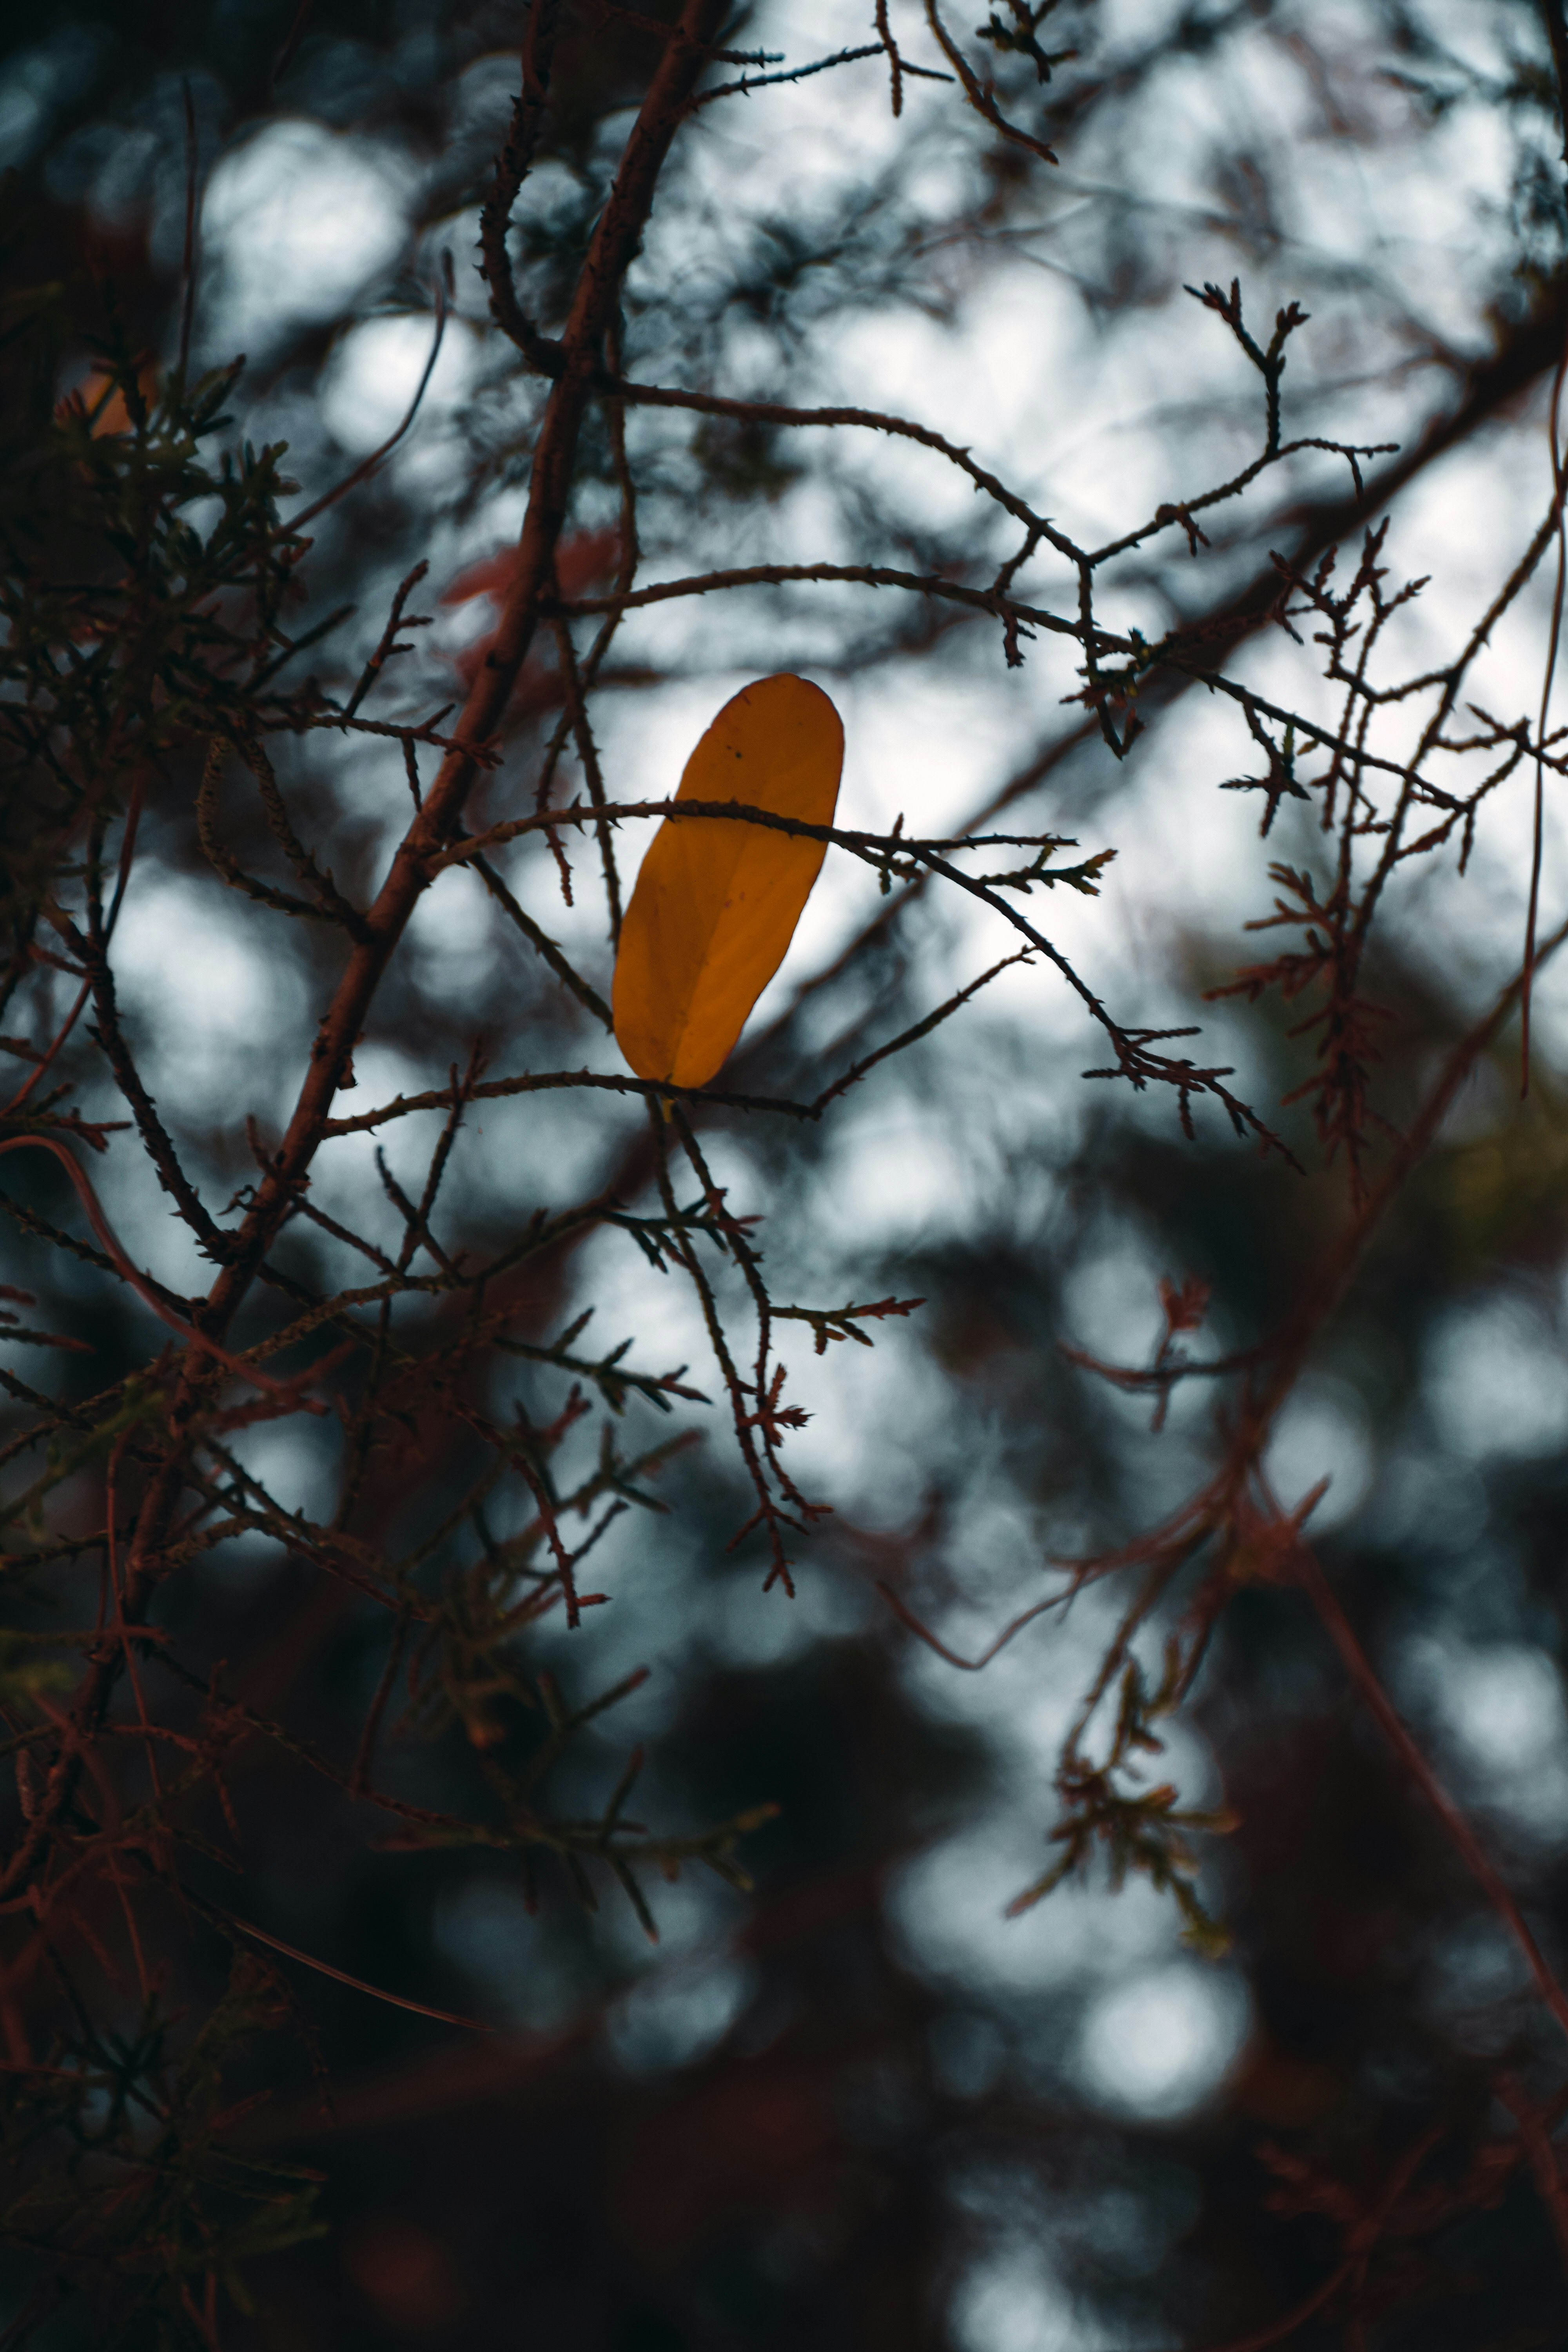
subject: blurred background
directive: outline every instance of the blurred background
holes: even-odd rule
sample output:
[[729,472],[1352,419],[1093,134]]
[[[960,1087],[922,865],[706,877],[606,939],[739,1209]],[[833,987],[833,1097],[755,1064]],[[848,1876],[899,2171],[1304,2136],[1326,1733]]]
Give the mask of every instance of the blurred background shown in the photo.
[[[797,1595],[725,1550],[749,1506],[717,1411],[595,1554],[610,1607],[532,1638],[578,1698],[645,1665],[648,1679],[597,1722],[569,1765],[585,1811],[645,1741],[647,1818],[693,1826],[771,1800],[779,1818],[746,1842],[755,1895],[689,1872],[656,1895],[651,1947],[627,1906],[584,1914],[554,1882],[533,1916],[506,1856],[375,1852],[363,1815],[268,1749],[234,1783],[249,1915],[287,1944],[500,2031],[486,2041],[287,1970],[337,2090],[324,2122],[303,2040],[285,2032],[255,2061],[245,2145],[319,2168],[330,2234],[256,2266],[233,2344],[1121,2352],[1237,2341],[1520,2347],[1564,2344],[1552,2220],[1525,2168],[1377,2257],[1359,2319],[1342,2302],[1274,2337],[1341,2260],[1341,2230],[1424,2131],[1456,2190],[1490,2133],[1505,2077],[1545,2093],[1562,2080],[1523,1969],[1360,1708],[1304,1601],[1256,1587],[1234,1601],[1152,1777],[1241,1825],[1205,1849],[1201,1888],[1233,1938],[1200,1957],[1145,1882],[1068,1885],[1018,1919],[1008,1901],[1048,1864],[1056,1751],[1113,1623],[1114,1594],[1093,1587],[981,1672],[946,1664],[879,1598],[879,1580],[963,1658],[1058,1588],[1051,1563],[1127,1541],[1175,1507],[1216,1454],[1214,1393],[1180,1391],[1160,1433],[1061,1350],[1149,1360],[1164,1277],[1211,1285],[1213,1352],[1249,1345],[1286,1313],[1346,1213],[1302,1108],[1279,1108],[1310,1071],[1292,1013],[1202,992],[1257,957],[1271,857],[1325,870],[1311,810],[1287,800],[1265,843],[1236,711],[1202,691],[1150,696],[1149,734],[1121,766],[1067,700],[1073,668],[1048,640],[1016,669],[989,619],[855,589],[756,590],[633,614],[616,640],[595,713],[607,790],[625,800],[673,790],[690,744],[727,696],[761,672],[796,667],[826,686],[848,738],[839,822],[931,834],[994,813],[1116,851],[1097,898],[1054,894],[1037,918],[1121,1015],[1152,1027],[1203,1023],[1194,1053],[1233,1066],[1309,1172],[1261,1157],[1213,1108],[1184,1138],[1173,1103],[1083,1081],[1104,1054],[1079,1004],[1043,964],[1017,968],[814,1128],[711,1113],[702,1127],[734,1213],[757,1214],[774,1292],[811,1303],[921,1298],[872,1350],[790,1347],[791,1473],[832,1514],[799,1561]],[[706,108],[684,133],[627,292],[628,370],[645,380],[899,411],[969,448],[1068,530],[1090,541],[1237,469],[1261,446],[1261,394],[1237,347],[1183,289],[1240,278],[1249,319],[1309,312],[1285,375],[1287,432],[1399,446],[1368,462],[1394,584],[1429,574],[1394,651],[1435,666],[1508,577],[1551,494],[1546,404],[1568,317],[1563,147],[1544,21],[1526,0],[1097,0],[1041,31],[1072,52],[1042,88],[1027,58],[976,48],[1056,168],[993,139],[936,81],[909,79],[896,121],[879,56]],[[352,604],[321,675],[346,677],[417,559],[432,621],[387,691],[400,710],[458,696],[495,613],[544,389],[489,323],[477,221],[518,83],[521,5],[439,0],[110,0],[4,13],[0,153],[26,203],[13,266],[78,304],[86,378],[96,278],[165,360],[178,334],[189,104],[202,182],[195,350],[204,366],[244,355],[238,437],[287,444],[308,499],[395,429],[419,381],[448,255],[454,310],[416,424],[372,478],[321,519],[310,615]],[[1519,1101],[1517,1032],[1483,1061],[1313,1359],[1269,1460],[1288,1505],[1329,1476],[1321,1556],[1389,1687],[1523,1902],[1549,1954],[1568,1942],[1568,1712],[1560,1671],[1568,1531],[1568,973],[1544,972],[1531,1096]],[[210,1199],[247,1181],[247,1112],[274,1135],[286,1117],[331,971],[331,953],[225,891],[200,856],[188,784],[151,801],[114,971],[150,1086]],[[645,578],[813,559],[983,575],[1010,551],[968,486],[926,452],[824,434],[634,412]],[[888,914],[873,875],[833,857],[724,1083],[805,1097],[1008,950],[981,908],[920,892]],[[468,872],[450,870],[424,899],[356,1062],[353,1110],[443,1083],[478,1036],[501,1067],[606,1068],[616,1058]],[[1434,859],[1390,897],[1374,975],[1388,1013],[1379,1102],[1395,1122],[1519,962],[1530,849],[1530,775],[1488,803],[1468,870]],[[1262,622],[1277,577],[1366,525],[1341,460],[1320,450],[1264,478],[1195,551],[1175,533],[1132,552],[1115,583],[1116,626],[1214,618],[1231,670],[1289,706],[1325,709],[1306,656]],[[328,1744],[352,1739],[382,1669],[385,1628],[273,1541],[247,1536],[208,1556],[169,1603],[206,1661],[226,1660],[252,1702]],[[542,156],[513,235],[520,279],[548,331],[658,48],[623,9],[585,5],[565,34]],[[605,1093],[494,1102],[469,1120],[445,1194],[447,1247],[503,1245],[537,1207],[647,1182],[641,1115]],[[591,1307],[603,1349],[716,1391],[697,1304],[604,1228],[535,1276],[539,1333]],[[396,746],[280,742],[279,774],[327,862],[356,891],[374,886],[407,823]],[[50,1328],[91,1338],[59,1380],[84,1399],[145,1350],[142,1310],[6,1230],[0,1278],[49,1292]],[[329,1142],[315,1203],[395,1252],[402,1228],[374,1171],[418,1192],[439,1115]],[[209,1278],[134,1150],[94,1177],[132,1255],[179,1293]],[[606,993],[611,962],[590,845],[571,909],[542,847],[506,853],[520,901]],[[868,8],[763,1],[726,37],[792,66],[873,40]],[[330,1515],[331,1424],[270,1424],[236,1451],[286,1508]],[[1552,589],[1543,576],[1489,646],[1473,698],[1507,718],[1534,709]],[[456,1423],[412,1431],[374,1510],[387,1541],[472,1468]],[[609,442],[589,440],[568,542],[580,593],[616,562]],[[527,672],[484,814],[527,782],[561,701],[552,656]],[[424,1803],[468,1803],[461,1744],[391,1744],[386,1782]],[[289,1265],[317,1282],[354,1280],[355,1260],[321,1230],[289,1227]],[[1542,923],[1560,920],[1568,844],[1549,789]],[[70,1222],[63,1190],[13,1160],[5,1190]],[[508,1385],[539,1422],[562,1383],[519,1362]],[[222,1983],[199,1935],[177,1964],[193,1999]],[[911,60],[941,67],[920,10],[890,18]],[[631,1401],[628,1451],[679,1425]]]

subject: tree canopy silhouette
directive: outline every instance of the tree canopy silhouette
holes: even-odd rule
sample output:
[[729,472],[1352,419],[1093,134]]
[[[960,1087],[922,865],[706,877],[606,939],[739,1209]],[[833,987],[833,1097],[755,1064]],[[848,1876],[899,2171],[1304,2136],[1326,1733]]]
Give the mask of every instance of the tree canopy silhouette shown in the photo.
[[3,925],[4,1852],[5,2345],[795,2347],[1524,2347],[1558,2341],[1568,2256],[1568,1716],[1560,1676],[1567,1416],[1561,780],[1568,36],[1558,0],[1159,5],[1010,0],[976,27],[922,0],[844,12],[520,0],[78,7],[5,34]]

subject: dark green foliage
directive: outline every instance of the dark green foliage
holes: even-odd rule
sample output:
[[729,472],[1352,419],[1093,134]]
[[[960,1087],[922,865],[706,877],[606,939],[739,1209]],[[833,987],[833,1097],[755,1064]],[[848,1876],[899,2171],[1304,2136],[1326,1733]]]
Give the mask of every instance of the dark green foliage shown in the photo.
[[208,2343],[215,2308],[210,2281],[246,2311],[245,2267],[323,2231],[314,2210],[318,2175],[299,2164],[246,2159],[226,2143],[247,2107],[226,2090],[226,2072],[258,2036],[297,2027],[293,2005],[270,1964],[237,1947],[226,1992],[194,2031],[153,1992],[124,2032],[95,2026],[58,1958],[51,1957],[72,2021],[54,2036],[39,2063],[15,2075],[0,2138],[4,2230],[10,2242],[34,2257],[43,2279],[16,2326],[37,2325],[68,2297],[81,2296],[95,2315],[95,2341],[108,2347],[133,2341],[184,2347]]

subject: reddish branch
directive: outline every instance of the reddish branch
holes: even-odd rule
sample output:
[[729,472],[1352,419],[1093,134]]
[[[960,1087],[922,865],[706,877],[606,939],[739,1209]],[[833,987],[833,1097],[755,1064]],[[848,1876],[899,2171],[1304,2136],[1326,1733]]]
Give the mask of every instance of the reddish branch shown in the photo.
[[[545,405],[533,459],[517,572],[485,667],[475,680],[440,770],[401,844],[321,1025],[294,1114],[199,1319],[205,1344],[221,1343],[305,1179],[381,979],[431,876],[430,863],[457,832],[465,802],[534,636],[566,516],[578,440],[624,278],[651,212],[658,181],[688,99],[726,13],[722,0],[687,0],[637,114],[584,266],[562,340],[562,365]],[[149,1478],[126,1569],[123,1614],[132,1624],[143,1614],[162,1572],[162,1559],[184,1482],[184,1449],[204,1408],[210,1374],[188,1357],[171,1415],[174,1435],[161,1466]],[[43,1797],[0,1877],[0,1901],[14,1900],[37,1871],[79,1779],[80,1752],[101,1725],[119,1667],[118,1653],[87,1675],[72,1706],[72,1735],[52,1764]]]
[[[506,247],[511,210],[540,141],[559,13],[553,0],[535,0],[523,47],[521,90],[480,230],[494,318],[549,387],[536,439],[525,521],[503,585],[500,623],[479,649],[460,718],[439,731],[365,720],[358,707],[398,652],[416,570],[399,588],[386,630],[348,703],[278,719],[299,730],[323,725],[396,739],[408,761],[414,817],[367,909],[342,897],[297,836],[258,734],[216,738],[197,821],[223,878],[279,910],[324,919],[344,933],[346,963],[281,1144],[262,1163],[237,1234],[212,1220],[179,1163],[120,1032],[107,951],[137,835],[133,796],[107,925],[99,920],[98,870],[108,816],[92,814],[86,938],[51,910],[82,992],[47,1051],[17,1048],[36,1065],[10,1109],[45,1118],[40,1085],[92,996],[114,1076],[152,1163],[220,1272],[188,1319],[136,1272],[58,1132],[21,1133],[0,1146],[45,1148],[67,1167],[108,1264],[184,1342],[171,1437],[133,1423],[116,1437],[103,1538],[62,1545],[64,1559],[103,1541],[109,1584],[69,1714],[5,1744],[17,1759],[27,1825],[0,1883],[6,1906],[40,1918],[80,1880],[96,1851],[117,1886],[120,1851],[164,1871],[163,1832],[150,1813],[129,1829],[106,1777],[104,1822],[68,1862],[50,1851],[86,1772],[102,1773],[93,1745],[101,1734],[142,1742],[163,1806],[219,1767],[239,1740],[265,1737],[320,1771],[343,1793],[394,1812],[407,1843],[588,1853],[610,1865],[646,1920],[631,1862],[669,1862],[676,1847],[628,1844],[623,1813],[640,1749],[601,1822],[554,1834],[532,1810],[533,1774],[626,1683],[574,1717],[547,1685],[550,1738],[522,1775],[501,1764],[494,1700],[511,1689],[498,1642],[563,1601],[568,1621],[600,1596],[577,1591],[577,1569],[626,1501],[674,1446],[624,1463],[607,1439],[598,1473],[562,1496],[552,1466],[556,1447],[584,1408],[575,1386],[557,1421],[504,1429],[456,1392],[482,1348],[504,1351],[593,1382],[614,1408],[631,1392],[663,1404],[697,1392],[620,1360],[571,1353],[581,1323],[546,1347],[519,1336],[504,1278],[606,1222],[631,1232],[656,1264],[684,1266],[700,1303],[776,1576],[788,1583],[785,1540],[818,1507],[797,1492],[779,1450],[799,1410],[786,1402],[773,1327],[811,1324],[818,1348],[921,1302],[781,1309],[770,1300],[747,1218],[731,1216],[714,1181],[693,1117],[704,1104],[817,1117],[853,1083],[931,1031],[1009,964],[1045,955],[1112,1042],[1116,1076],[1218,1099],[1239,1129],[1276,1140],[1219,1082],[1229,1074],[1152,1051],[1166,1036],[1116,1019],[1005,892],[1058,883],[1091,890],[1094,862],[1072,874],[1044,867],[1046,835],[999,838],[1042,854],[1012,874],[978,875],[954,862],[987,842],[972,832],[939,842],[805,825],[734,803],[612,803],[600,774],[587,698],[625,613],[686,596],[748,586],[838,583],[896,589],[999,623],[1009,661],[1032,629],[1080,647],[1088,715],[992,803],[1030,790],[1097,727],[1120,755],[1133,742],[1140,714],[1201,679],[1240,710],[1263,758],[1264,773],[1234,780],[1268,796],[1264,829],[1285,797],[1312,798],[1339,834],[1333,887],[1279,900],[1276,919],[1312,926],[1307,948],[1242,975],[1243,988],[1322,987],[1321,1130],[1357,1152],[1366,1124],[1371,1059],[1358,969],[1386,884],[1406,858],[1458,835],[1468,848],[1480,796],[1532,754],[1542,772],[1565,766],[1545,741],[1546,696],[1531,746],[1528,727],[1498,728],[1457,745],[1446,732],[1479,650],[1546,551],[1562,544],[1563,475],[1552,508],[1470,641],[1444,670],[1393,689],[1373,683],[1370,655],[1412,584],[1391,595],[1381,585],[1384,524],[1368,534],[1349,590],[1310,560],[1555,358],[1563,330],[1563,288],[1479,368],[1453,415],[1367,486],[1358,462],[1386,452],[1280,433],[1279,378],[1295,306],[1277,316],[1273,341],[1257,344],[1242,321],[1240,293],[1205,290],[1264,383],[1267,446],[1229,481],[1084,551],[960,447],[915,421],[856,408],[797,409],[629,382],[623,372],[616,312],[676,128],[700,103],[696,87],[724,12],[689,0],[677,26],[634,19],[663,44],[557,341],[541,336],[516,296]],[[827,842],[902,887],[850,953],[886,937],[930,878],[940,878],[1001,915],[1026,944],[805,1102],[705,1089],[695,1097],[611,1073],[528,1073],[484,1079],[478,1055],[451,1084],[352,1116],[331,1115],[392,955],[425,891],[447,866],[467,862],[558,979],[608,1027],[607,1008],[487,862],[485,852],[531,833],[592,826],[600,846],[612,940],[619,922],[615,825],[624,819],[738,819]],[[1281,1407],[1404,1181],[1568,924],[1536,950],[1534,880],[1524,970],[1454,1056],[1412,1129],[1354,1211],[1298,1313],[1272,1339],[1220,1362],[1192,1362],[1174,1346],[1202,1318],[1189,1291],[1166,1297],[1166,1331],[1153,1365],[1128,1371],[1079,1360],[1163,1403],[1180,1379],[1238,1375],[1246,1384],[1227,1458],[1163,1527],[1118,1554],[1076,1564],[1068,1590],[1121,1569],[1137,1574],[1134,1595],[1068,1742],[1060,1786],[1091,1835],[1112,1843],[1120,1823],[1158,1869],[1185,1867],[1179,1845],[1158,1843],[1174,1790],[1154,1790],[1141,1808],[1079,1752],[1093,1711],[1121,1683],[1117,1758],[1159,1745],[1152,1727],[1188,1690],[1228,1592],[1237,1582],[1295,1577],[1464,1862],[1526,1954],[1543,2000],[1568,2032],[1568,2003],[1514,1898],[1386,1696],[1300,1532],[1311,1498],[1282,1515],[1261,1486],[1260,1457]],[[628,405],[721,416],[779,429],[858,427],[930,449],[1023,529],[987,587],[901,567],[752,565],[637,588],[636,500],[624,433]],[[142,1699],[135,1648],[163,1637],[142,1622],[160,1577],[217,1533],[259,1528],[289,1541],[344,1594],[374,1596],[396,1631],[352,1770],[345,1773],[171,1660],[205,1702],[197,1734],[152,1725]],[[567,1087],[640,1092],[649,1098],[648,1139],[636,1165],[656,1172],[662,1214],[634,1215],[616,1187],[521,1238],[478,1274],[433,1227],[437,1190],[462,1110],[474,1099]],[[1356,496],[1285,517],[1294,551],[1237,598],[1153,643],[1102,628],[1094,611],[1095,575],[1149,540],[1180,529],[1194,554],[1207,541],[1194,519],[1310,447],[1346,459]],[[337,1355],[279,1382],[256,1365],[330,1324],[371,1364],[363,1396],[345,1406],[351,1463],[337,1525],[310,1529],[285,1517],[220,1441],[270,1409],[314,1409]],[[380,1417],[413,1429],[425,1403],[479,1435],[493,1460],[447,1526],[397,1562],[344,1530],[363,1488]],[[405,1225],[396,1259],[355,1236],[304,1197],[323,1139],[441,1106],[451,1113],[417,1202],[382,1171]],[[463,1726],[496,1799],[497,1819],[480,1827],[394,1799],[371,1786],[375,1738],[405,1663],[415,1706]],[[564,714],[542,765],[536,812],[468,835],[462,830],[474,778],[493,761],[518,683],[542,623],[551,629]],[[614,593],[570,597],[561,543],[590,402],[602,400],[622,507]],[[1343,704],[1331,727],[1291,714],[1223,673],[1219,665],[1250,630],[1311,615]],[[254,777],[274,837],[307,896],[297,898],[241,873],[213,823],[218,773],[230,749]],[[328,1299],[313,1297],[269,1261],[291,1215],[302,1215],[368,1257],[381,1280]],[[1230,2351],[1282,2342],[1344,2291],[1360,2297],[1378,2233],[1405,2195],[1426,2145],[1400,2167],[1323,2286],[1273,2326]],[[1205,1574],[1185,1654],[1176,1644],[1156,1692],[1131,1654],[1135,1636],[1195,1560],[1219,1563]],[[701,101],[883,56],[897,114],[908,73],[879,0],[876,43],[790,71],[702,92]],[[1373,710],[1429,688],[1436,699],[1411,758],[1402,762],[1369,746]],[[1023,603],[1012,583],[1043,545],[1072,567],[1079,603],[1073,615]],[[1002,137],[1053,161],[1049,149],[1000,115],[930,0],[927,16],[970,105]],[[734,1349],[700,1241],[728,1257],[759,1327],[754,1364]],[[1564,2235],[1564,2199],[1543,2114],[1521,2099],[1513,2106],[1553,2224]],[[268,1339],[231,1354],[225,1341],[258,1280],[288,1296],[292,1319]],[[503,1464],[521,1476],[535,1516],[498,1546],[483,1527],[483,1497]],[[433,1601],[412,1582],[418,1569],[471,1516],[483,1552]],[[893,1612],[939,1656],[976,1672],[1059,1597],[1032,1605],[976,1659],[950,1650],[885,1583]],[[424,1294],[447,1319],[417,1360],[392,1339],[395,1298]],[[1396,788],[1373,873],[1352,891],[1353,844],[1367,835],[1368,783]],[[1439,752],[1496,754],[1478,793],[1447,793],[1432,772]],[[589,799],[563,810],[547,805],[558,760],[575,744]],[[115,1494],[133,1460],[144,1493],[133,1528],[122,1531]],[[269,1402],[218,1409],[222,1372],[241,1375]],[[186,1778],[160,1790],[153,1740],[165,1739],[187,1765]],[[700,1200],[684,1210],[676,1197],[670,1142],[692,1170]],[[374,468],[393,442],[292,522],[296,530]],[[108,1722],[119,1675],[131,1676],[136,1721]],[[586,658],[573,644],[576,614],[604,619]],[[226,1924],[317,1968],[290,1946],[237,1919]],[[1307,749],[1327,761],[1310,791],[1294,761]],[[428,792],[420,784],[416,747],[442,753]],[[731,1823],[705,1858],[728,1873]],[[53,1741],[56,1753],[40,1787],[31,1751]],[[1561,65],[1562,14],[1546,11]],[[574,1513],[587,1531],[574,1548],[564,1524]]]

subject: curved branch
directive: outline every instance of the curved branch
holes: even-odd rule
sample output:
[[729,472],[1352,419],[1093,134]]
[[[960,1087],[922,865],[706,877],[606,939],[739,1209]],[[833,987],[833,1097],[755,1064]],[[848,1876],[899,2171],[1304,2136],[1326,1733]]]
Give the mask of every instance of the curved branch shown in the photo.
[[481,271],[489,289],[489,308],[496,322],[536,373],[556,378],[564,365],[562,346],[542,336],[521,307],[506,246],[513,206],[533,161],[548,100],[561,0],[532,0],[521,54],[521,82],[506,140],[497,160],[493,187],[480,215]]

